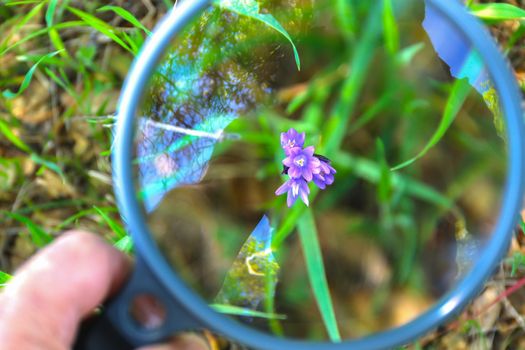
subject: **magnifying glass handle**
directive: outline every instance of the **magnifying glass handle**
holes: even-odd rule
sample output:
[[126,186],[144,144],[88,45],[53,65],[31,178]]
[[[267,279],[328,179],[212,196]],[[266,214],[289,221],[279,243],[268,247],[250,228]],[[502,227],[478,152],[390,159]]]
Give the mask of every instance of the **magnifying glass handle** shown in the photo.
[[[119,292],[104,304],[103,312],[93,316],[82,323],[73,346],[73,350],[130,350],[144,345],[162,342],[177,333],[201,328],[201,324],[177,302],[170,299],[170,296],[139,256],[137,256],[134,269],[129,279]],[[149,328],[140,325],[140,320],[134,319],[130,313],[130,306],[140,296],[152,296],[165,311],[163,323],[154,328]]]
[[73,346],[73,350],[128,350],[136,348],[124,338],[110,320],[106,312],[104,312],[93,316],[82,323],[78,332],[76,340]]

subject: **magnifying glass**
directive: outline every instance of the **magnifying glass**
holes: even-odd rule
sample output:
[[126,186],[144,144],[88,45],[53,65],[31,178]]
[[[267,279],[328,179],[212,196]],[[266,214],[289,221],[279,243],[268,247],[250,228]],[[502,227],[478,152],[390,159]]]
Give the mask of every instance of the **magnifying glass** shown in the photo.
[[[121,293],[108,303],[102,315],[82,337],[79,348],[128,348],[162,341],[179,332],[207,329],[251,348],[270,349],[384,349],[405,344],[457,315],[482,287],[507,249],[523,198],[524,130],[520,100],[511,72],[484,28],[458,3],[444,0],[359,2],[222,0],[216,2],[197,0],[178,3],[149,38],[130,71],[120,100],[113,161],[115,188],[121,213],[133,238],[137,269]],[[140,318],[135,308],[146,299],[161,311],[154,323]]]

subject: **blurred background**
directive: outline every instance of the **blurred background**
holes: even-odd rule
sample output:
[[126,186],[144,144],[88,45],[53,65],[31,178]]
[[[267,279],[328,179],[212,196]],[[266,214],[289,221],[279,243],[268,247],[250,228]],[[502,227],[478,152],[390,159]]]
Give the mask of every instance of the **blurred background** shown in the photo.
[[[102,3],[66,1],[28,1],[0,1],[0,89],[0,283],[6,283],[11,273],[32,254],[66,229],[79,228],[97,232],[125,252],[132,252],[132,244],[119,218],[112,189],[110,160],[112,128],[118,94],[131,62],[155,24],[175,3],[170,0]],[[343,273],[346,284],[355,276],[359,279],[394,275],[396,280],[414,287],[409,290],[388,289],[390,306],[384,326],[372,320],[353,334],[363,334],[389,325],[402,323],[424,308],[445,290],[438,282],[425,286],[424,266],[412,267],[418,249],[410,250],[411,234],[401,240],[381,242],[392,249],[386,253],[367,240],[368,234],[384,232],[389,225],[414,225],[407,217],[415,216],[418,208],[408,207],[397,210],[392,204],[392,196],[386,182],[376,181],[374,185],[366,185],[366,167],[360,162],[363,175],[357,180],[337,182],[338,189],[352,191],[353,199],[348,203],[333,195],[320,198],[320,231],[332,231],[343,226],[366,233],[351,237],[347,244],[357,251],[365,251],[370,259],[359,272],[332,269],[353,256],[340,248],[340,236],[319,242],[331,260],[325,261],[329,279],[341,279],[335,272]],[[341,42],[316,42],[316,37],[300,37],[306,23],[314,22],[311,11],[282,11],[275,1],[260,1],[261,8],[272,13],[295,40],[303,66],[300,74],[288,74],[296,69],[297,63],[288,40],[274,33],[280,44],[270,55],[285,63],[272,66],[272,59],[257,63],[246,61],[240,63],[254,68],[255,77],[266,76],[270,85],[257,87],[262,90],[269,89],[279,99],[270,109],[302,121],[310,143],[318,142],[321,136],[314,128],[332,101],[331,89],[339,86],[350,67],[338,62]],[[513,349],[525,347],[525,292],[518,287],[525,284],[524,222],[517,228],[507,257],[480,295],[458,319],[413,344],[412,348],[481,348]],[[231,124],[229,131],[252,137],[253,152],[264,153],[273,161],[254,167],[258,181],[236,182],[228,197],[230,202],[243,209],[243,226],[254,227],[261,216],[255,216],[250,204],[262,202],[267,193],[259,188],[262,182],[273,194],[279,178],[268,176],[278,170],[279,163],[272,160],[277,151],[260,138],[277,137],[291,125],[273,116],[269,123]],[[373,101],[383,101],[378,110],[400,111],[399,99],[389,99],[388,88],[399,88],[401,80],[390,81],[380,88],[382,94],[372,93],[380,80],[368,79],[367,101],[357,104],[355,116],[359,123],[343,148],[352,150],[353,155],[367,157],[392,166],[404,160],[425,142],[398,142],[399,156],[392,155],[388,135],[380,135],[387,145],[385,153],[370,132],[381,129],[381,123],[367,124],[374,118]],[[512,65],[518,83],[525,80],[525,8],[520,2],[470,2],[471,11],[485,22]],[[370,4],[350,0],[336,10],[356,20],[343,26],[334,25],[353,52],[364,36],[359,18],[368,13]],[[484,181],[475,184],[476,200],[461,205],[470,212],[485,213],[495,209],[482,204],[494,202],[494,189]],[[446,156],[437,152],[422,164],[421,177],[462,187],[462,182],[428,175],[447,162]],[[373,222],[362,216],[326,210],[338,205],[365,207],[367,213],[379,214],[380,220]],[[381,300],[367,298],[366,289],[355,294],[352,308],[374,309]],[[458,215],[453,211],[436,222],[443,231],[458,232]],[[375,58],[373,72],[377,76],[394,68],[377,60],[395,60],[395,53],[388,53]],[[301,303],[302,282],[285,290],[292,296],[287,299]],[[436,127],[436,123],[411,126],[425,138]],[[238,35],[265,30],[240,21]],[[227,341],[207,335],[214,348],[229,348]],[[349,162],[348,169],[360,168],[353,159],[338,157],[336,164]],[[242,232],[226,245],[238,247],[247,236]],[[292,241],[284,254],[300,254],[300,246]],[[309,1],[288,3],[288,9],[299,5],[308,10]],[[379,201],[378,208],[358,199],[367,197]],[[296,317],[317,313],[315,308],[305,310]],[[248,193],[249,197],[238,203],[237,193]],[[469,108],[478,111],[482,105],[473,100]],[[225,225],[231,233],[240,230],[226,221]],[[150,111],[160,101],[153,99],[146,107]],[[358,261],[349,261],[346,266],[361,266]],[[231,248],[230,257],[235,258],[238,248]],[[432,242],[432,248],[444,246],[442,242]],[[379,282],[372,279],[368,281],[374,289]],[[230,74],[239,73],[224,63]],[[162,205],[155,215],[163,216]],[[399,32],[410,30],[410,25],[406,25]],[[323,47],[321,57],[315,47]],[[356,189],[354,181],[363,181]],[[418,288],[426,293],[412,293]],[[457,152],[470,152],[465,147]],[[292,262],[287,271],[295,269]],[[402,106],[416,110],[417,106]]]

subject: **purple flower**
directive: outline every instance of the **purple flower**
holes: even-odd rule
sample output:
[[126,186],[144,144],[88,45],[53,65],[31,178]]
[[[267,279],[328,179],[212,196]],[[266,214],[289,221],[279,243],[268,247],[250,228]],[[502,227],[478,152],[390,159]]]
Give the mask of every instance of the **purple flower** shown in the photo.
[[287,192],[287,206],[290,207],[294,204],[296,200],[300,197],[303,202],[308,206],[309,204],[308,196],[310,192],[308,185],[305,179],[301,178],[291,178],[278,188],[275,193],[276,195],[280,195]]
[[303,149],[297,147],[291,148],[289,151],[288,157],[285,158],[282,163],[288,168],[287,172],[290,177],[295,179],[303,177],[307,182],[312,180],[314,174],[319,174],[321,171],[321,163],[319,159],[313,156],[314,152],[314,146],[310,146]]
[[302,148],[304,144],[305,140],[305,133],[298,133],[295,129],[291,128],[286,132],[281,133],[281,145],[284,150],[286,155],[289,155],[290,150],[296,147]]
[[326,186],[331,185],[334,181],[334,175],[336,171],[330,164],[329,160],[325,158],[326,159],[320,159],[320,169],[321,171],[317,174],[313,174],[313,181],[320,189],[325,190]]
[[286,158],[282,161],[283,167],[282,174],[288,175],[289,179],[276,190],[275,194],[280,195],[287,192],[287,204],[290,208],[299,197],[308,207],[309,203],[308,196],[310,192],[308,185],[312,180],[320,189],[324,189],[334,182],[335,169],[330,164],[330,160],[322,155],[314,154],[314,147],[310,146],[303,149],[305,138],[305,133],[298,133],[295,129],[291,128],[286,132],[281,133],[281,145],[285,152]]

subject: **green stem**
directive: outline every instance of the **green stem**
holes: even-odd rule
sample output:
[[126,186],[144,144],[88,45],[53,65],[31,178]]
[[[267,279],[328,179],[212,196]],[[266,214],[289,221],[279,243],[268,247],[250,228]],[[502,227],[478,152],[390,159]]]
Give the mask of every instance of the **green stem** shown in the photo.
[[310,208],[304,210],[298,223],[298,227],[299,235],[305,259],[309,280],[325,326],[330,339],[335,342],[341,341],[331,297],[330,294],[327,280],[321,251],[314,216]]

